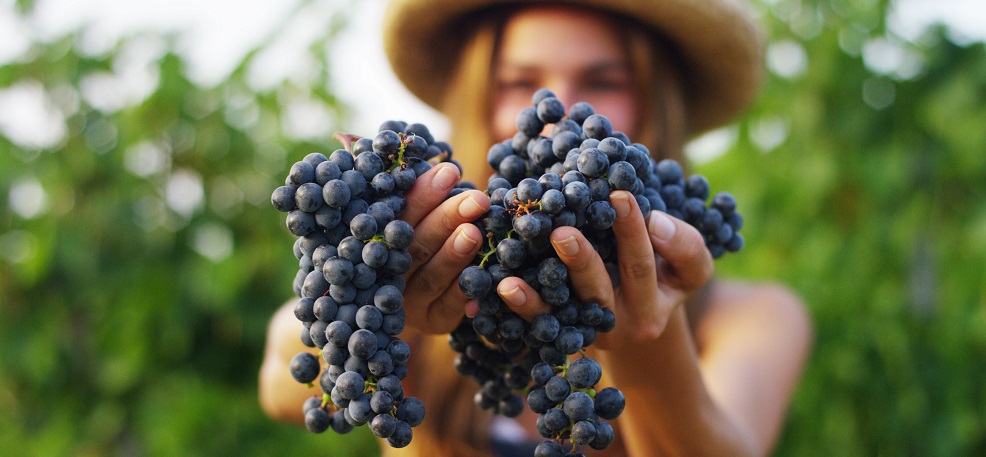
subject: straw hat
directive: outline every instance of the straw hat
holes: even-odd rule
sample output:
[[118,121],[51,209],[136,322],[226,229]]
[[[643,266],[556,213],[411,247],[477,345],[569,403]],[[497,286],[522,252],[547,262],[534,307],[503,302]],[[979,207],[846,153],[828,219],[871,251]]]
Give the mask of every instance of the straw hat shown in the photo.
[[[684,59],[687,109],[690,133],[694,134],[724,124],[747,106],[756,93],[762,74],[762,36],[744,3],[738,0],[569,0],[550,3],[581,5],[630,17],[668,38]],[[462,33],[469,28],[468,19],[490,7],[518,4],[543,4],[549,1],[495,0],[391,0],[384,19],[384,41],[385,51],[396,74],[406,87],[420,99],[435,108],[440,108],[463,41]]]

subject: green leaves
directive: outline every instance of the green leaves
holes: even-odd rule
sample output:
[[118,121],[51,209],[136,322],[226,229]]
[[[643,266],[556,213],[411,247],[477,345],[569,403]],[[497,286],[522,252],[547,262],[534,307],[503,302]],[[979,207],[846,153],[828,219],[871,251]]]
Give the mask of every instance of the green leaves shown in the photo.
[[[776,455],[978,455],[986,450],[986,394],[970,380],[986,376],[986,321],[983,285],[986,281],[986,246],[982,243],[986,165],[982,124],[986,123],[986,54],[983,43],[962,47],[949,42],[943,29],[932,29],[920,43],[909,43],[883,28],[886,7],[846,15],[847,2],[809,4],[781,1],[769,6],[771,39],[794,39],[806,49],[809,70],[798,80],[771,78],[751,113],[739,123],[740,139],[725,156],[696,170],[735,194],[746,219],[744,253],[716,264],[720,276],[781,279],[800,293],[812,313],[815,329],[815,349],[796,394]],[[873,74],[862,53],[847,52],[850,35],[864,48],[867,42],[888,36],[919,58],[920,71],[908,78]],[[789,134],[783,143],[765,153],[749,135],[762,119],[790,118]],[[876,78],[893,87],[892,104],[878,110],[864,102],[864,87]],[[816,35],[799,35],[797,16],[815,11],[824,24]]]
[[[125,87],[99,83],[119,70],[124,50],[138,48],[143,37],[128,38],[101,56],[83,55],[70,35],[36,47],[24,59],[0,65],[0,92],[22,84],[38,94],[35,109],[49,111],[63,128],[63,136],[40,146],[0,129],[0,361],[0,449],[18,455],[112,455],[132,453],[151,455],[273,455],[305,453],[312,449],[368,455],[376,451],[371,438],[360,433],[330,442],[293,426],[272,423],[258,408],[256,384],[267,323],[276,308],[292,295],[290,285],[297,265],[288,248],[292,239],[270,207],[270,192],[282,178],[289,157],[302,157],[316,148],[334,148],[328,137],[315,145],[284,134],[282,101],[274,95],[252,93],[246,81],[245,65],[216,87],[200,87],[188,78],[185,63],[166,38],[161,60],[152,60],[146,70],[154,76],[143,97],[119,98]],[[340,112],[343,108],[325,91],[317,91],[308,98]],[[299,91],[283,81],[274,91]]]

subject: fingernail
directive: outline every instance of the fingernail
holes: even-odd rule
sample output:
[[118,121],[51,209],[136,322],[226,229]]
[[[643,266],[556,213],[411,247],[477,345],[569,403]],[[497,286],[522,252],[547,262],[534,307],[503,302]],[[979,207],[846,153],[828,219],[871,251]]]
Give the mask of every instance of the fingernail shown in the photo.
[[461,202],[458,208],[459,215],[464,218],[470,218],[476,217],[485,213],[485,209],[480,204],[471,194]]
[[478,304],[477,300],[471,300],[467,302],[464,308],[464,313],[467,317],[471,318],[475,317],[478,313],[479,309],[478,308]]
[[522,289],[519,286],[503,293],[502,296],[505,302],[510,305],[516,307],[523,306],[526,302],[526,296]]
[[628,197],[629,194],[625,192],[616,192],[610,195],[610,204],[614,209],[618,218],[625,218],[629,213],[631,208]]
[[676,229],[675,225],[665,213],[658,211],[652,211],[648,223],[648,230],[651,236],[662,241],[668,241],[674,236]]
[[465,231],[460,231],[453,241],[453,250],[458,254],[464,256],[470,254],[473,249],[478,243],[465,233]]
[[432,184],[434,189],[441,191],[446,190],[454,185],[458,178],[457,173],[453,170],[454,166],[443,166],[437,173],[434,178]]
[[569,257],[577,255],[579,251],[579,245],[577,241],[573,235],[567,238],[559,241],[552,241],[557,251]]

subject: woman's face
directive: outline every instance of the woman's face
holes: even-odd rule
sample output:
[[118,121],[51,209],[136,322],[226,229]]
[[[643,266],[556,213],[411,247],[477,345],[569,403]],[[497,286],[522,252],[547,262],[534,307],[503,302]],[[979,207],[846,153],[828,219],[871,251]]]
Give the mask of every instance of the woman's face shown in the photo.
[[517,131],[515,120],[518,112],[531,105],[532,94],[539,88],[549,88],[568,107],[579,101],[589,102],[598,113],[606,115],[611,121],[615,130],[624,132],[633,139],[634,116],[637,110],[628,56],[609,19],[605,16],[583,9],[550,6],[524,9],[514,14],[505,24],[495,65],[493,114],[494,132],[499,141],[509,138]]

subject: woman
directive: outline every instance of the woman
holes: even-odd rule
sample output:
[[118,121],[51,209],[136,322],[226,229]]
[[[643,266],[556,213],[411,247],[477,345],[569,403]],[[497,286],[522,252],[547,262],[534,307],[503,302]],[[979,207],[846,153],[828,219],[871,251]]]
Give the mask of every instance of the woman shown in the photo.
[[[452,143],[466,179],[483,184],[491,172],[484,159],[487,147],[514,134],[514,118],[539,87],[550,88],[566,105],[585,100],[612,120],[614,128],[647,145],[656,156],[681,159],[681,146],[691,135],[723,123],[750,101],[760,76],[760,38],[744,11],[730,0],[661,1],[603,0],[557,3],[484,0],[397,0],[389,6],[385,28],[387,51],[396,73],[414,94],[449,115],[453,129]],[[569,270],[579,298],[598,301],[617,315],[617,329],[600,337],[589,353],[603,365],[603,385],[617,385],[627,396],[626,409],[614,425],[618,440],[608,449],[594,455],[634,455],[739,456],[768,454],[776,441],[788,402],[810,347],[810,322],[799,299],[780,285],[711,281],[713,266],[700,234],[686,223],[655,211],[645,219],[628,193],[614,191],[610,200],[618,215],[614,226],[622,285],[614,289],[598,255],[577,230],[564,226],[553,231],[550,241]],[[405,299],[409,328],[402,336],[414,347],[405,391],[424,400],[429,412],[409,447],[397,450],[382,445],[385,455],[531,455],[529,444],[539,441],[531,412],[514,421],[491,417],[471,404],[476,385],[454,372],[446,336],[464,316],[477,311],[456,286],[456,277],[478,251],[483,237],[471,222],[486,212],[490,200],[480,191],[470,191],[444,202],[442,198],[460,176],[455,166],[443,164],[421,177],[409,196],[404,219],[415,226],[414,269],[408,273]],[[287,304],[273,317],[260,384],[261,405],[274,418],[301,423],[302,400],[318,393],[291,380],[286,366],[293,355],[305,349],[298,340],[299,325]],[[496,289],[514,311],[529,319],[548,308],[520,278],[507,278]]]

